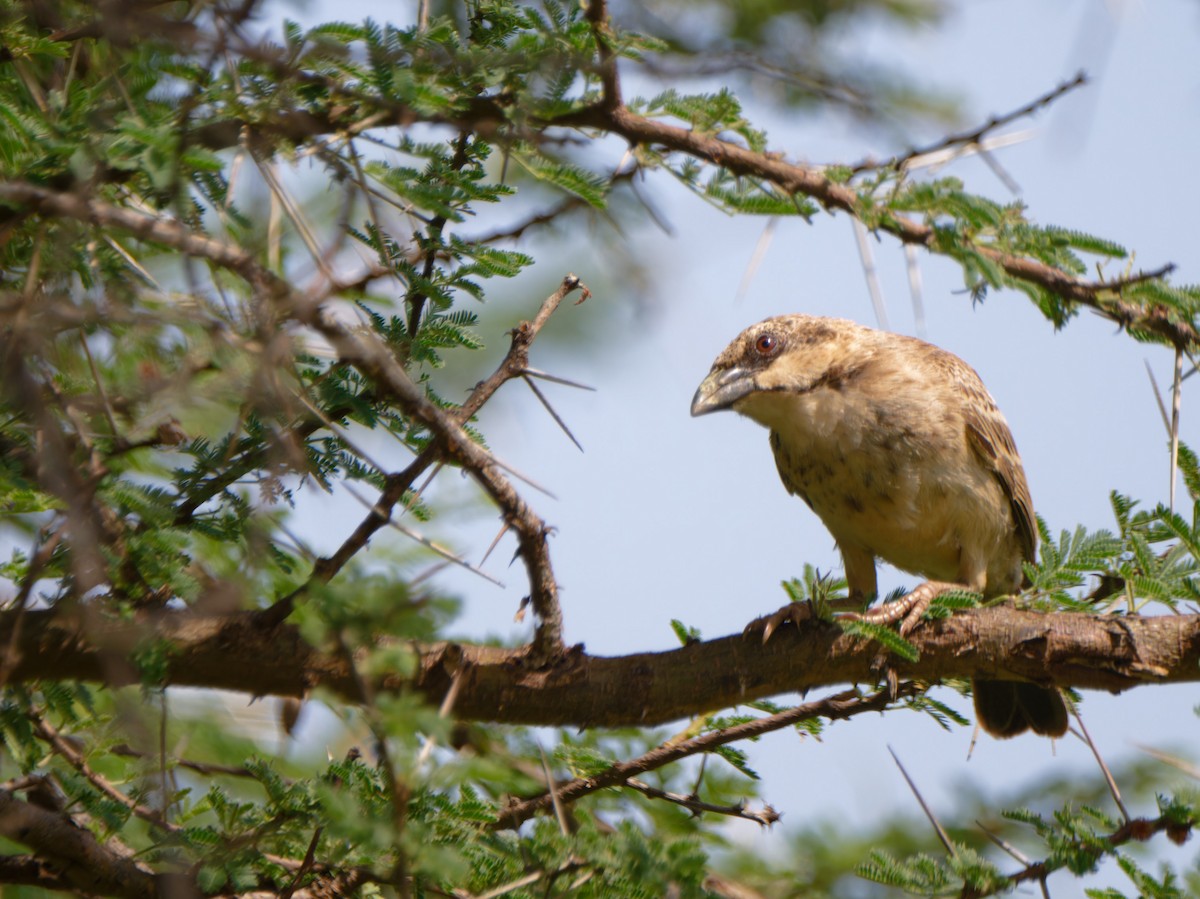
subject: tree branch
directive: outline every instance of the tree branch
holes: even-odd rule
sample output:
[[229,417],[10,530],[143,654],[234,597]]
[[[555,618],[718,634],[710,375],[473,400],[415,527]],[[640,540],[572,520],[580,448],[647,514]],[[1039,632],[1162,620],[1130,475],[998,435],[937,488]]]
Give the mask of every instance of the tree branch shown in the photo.
[[[763,179],[779,187],[784,193],[808,196],[829,210],[846,212],[857,218],[864,217],[858,195],[854,187],[829,179],[821,168],[784,161],[776,155],[760,153],[697,130],[677,126],[635,114],[624,106],[609,108],[602,103],[560,117],[552,123],[562,126],[594,128],[623,136],[634,145],[656,145],[723,167],[733,174]],[[1093,309],[1125,327],[1159,335],[1178,347],[1200,346],[1200,330],[1190,321],[1162,306],[1143,307],[1117,298],[1125,285],[1163,276],[1174,269],[1169,264],[1152,273],[1137,273],[1133,278],[1108,281],[1084,281],[1041,261],[1012,255],[980,244],[973,244],[973,250],[1000,266],[1010,276],[1036,285],[1063,299]],[[891,234],[902,242],[934,250],[938,247],[936,228],[895,214],[878,222],[877,229]]]
[[[391,672],[372,682],[376,691],[418,690],[434,705],[441,704],[456,674],[460,681],[453,715],[463,720],[575,727],[652,726],[779,694],[847,683],[874,683],[877,645],[843,633],[835,624],[814,621],[802,628],[782,627],[764,646],[759,632],[731,635],[661,652],[601,658],[576,649],[542,671],[522,665],[526,650],[448,643],[413,645],[419,662],[412,678]],[[359,700],[359,687],[344,655],[310,646],[291,625],[265,625],[261,613],[241,612],[226,617],[165,610],[134,621],[109,619],[89,622],[86,634],[56,621],[51,611],[26,611],[22,621],[16,611],[0,613],[0,646],[12,646],[10,684],[43,678],[74,679],[118,685],[137,681],[131,666],[107,664],[115,657],[129,659],[135,646],[157,639],[167,648],[165,684],[228,689],[258,695],[302,696],[319,686],[348,699]],[[899,677],[927,681],[980,675],[1115,692],[1150,684],[1200,681],[1200,614],[1148,617],[1047,614],[1002,607],[964,611],[944,620],[921,622],[908,637],[920,652],[919,661],[890,660]]]
[[[1128,820],[1115,831],[1092,842],[1075,844],[1075,851],[1088,854],[1097,862],[1104,856],[1112,853],[1119,847],[1132,841],[1146,842],[1159,833],[1165,832],[1170,840],[1177,845],[1182,845],[1191,835],[1193,824],[1181,822],[1176,818],[1166,814],[1154,819],[1140,818]],[[1052,864],[1045,861],[1038,861],[1007,877],[1007,886],[1014,887],[1023,883],[1044,881],[1048,875],[1067,866],[1066,861]],[[960,895],[964,899],[971,899],[983,895],[992,895],[1000,889],[984,894],[964,887]]]
[[[498,816],[493,826],[498,829],[513,829],[530,818],[551,808],[554,802],[570,803],[603,789],[624,784],[636,775],[661,768],[673,762],[741,740],[755,737],[814,718],[844,719],[869,711],[881,711],[894,700],[885,689],[865,697],[852,689],[829,697],[676,743],[664,744],[637,758],[616,763],[601,773],[556,785],[542,795],[506,807]],[[908,683],[899,692],[915,692]]]
[[649,798],[664,801],[684,807],[697,816],[707,812],[752,821],[768,828],[783,817],[770,804],[764,804],[761,810],[755,810],[747,807],[744,801],[731,805],[720,805],[700,800],[697,796],[680,794],[663,790],[635,778],[629,778],[624,782],[624,786],[634,790]]
[[[93,834],[66,815],[46,810],[19,799],[8,790],[0,790],[0,835],[30,848],[39,859],[53,863],[55,879],[82,893],[124,897],[128,899],[157,899],[159,879],[132,860],[120,856],[98,843]],[[42,882],[43,886],[58,886],[52,882]]]
[[1003,115],[990,117],[987,122],[971,130],[946,137],[934,143],[910,151],[881,162],[867,161],[851,167],[855,173],[886,168],[902,168],[907,166],[915,159],[937,153],[952,147],[978,145],[991,132],[1020,119],[1030,116],[1052,104],[1066,94],[1089,83],[1087,76],[1082,70],[1072,80],[1062,82],[1055,88],[1016,110]]

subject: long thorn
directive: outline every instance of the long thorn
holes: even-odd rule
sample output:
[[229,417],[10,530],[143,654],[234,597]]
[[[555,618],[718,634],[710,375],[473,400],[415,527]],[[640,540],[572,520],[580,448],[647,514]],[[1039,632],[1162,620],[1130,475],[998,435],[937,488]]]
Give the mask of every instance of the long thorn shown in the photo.
[[1134,742],[1133,746],[1140,751],[1163,763],[1173,767],[1194,779],[1200,780],[1200,767],[1176,756],[1171,755],[1155,748]]
[[1111,772],[1101,756],[1084,723],[1078,709],[1072,709],[1073,713],[1079,728],[1079,734],[1091,750],[1100,768],[1115,802],[1121,813],[1124,821],[1127,823],[1132,819],[1123,803],[1119,789]]
[[992,171],[996,176],[1011,193],[1015,195],[1020,194],[1021,190],[1015,180],[999,162],[992,153],[980,146],[978,153],[979,157]]
[[1179,436],[1181,405],[1181,390],[1183,353],[1177,346],[1175,356],[1171,429],[1169,507],[1173,513],[1174,507],[1178,467]]
[[772,216],[768,220],[756,244],[751,258],[746,267],[734,298],[734,304],[740,304],[748,292],[752,283],[758,272],[769,248],[778,225],[779,216]]
[[[462,681],[462,669],[458,668],[452,675],[450,685],[439,709],[438,717],[442,719],[449,718],[459,694]],[[436,736],[430,735],[426,739],[418,756],[416,764],[419,769],[428,760],[437,744]]]
[[903,776],[934,829],[937,835],[951,857],[957,857],[956,851],[948,836],[936,818],[912,779],[901,762],[895,750],[889,744],[888,749]]
[[1010,856],[1015,860],[1023,865],[1027,866],[1031,864],[1031,860],[998,835],[994,833],[978,820],[975,823],[989,840]]
[[539,741],[538,746],[547,787],[561,831],[564,836],[570,836],[570,828],[565,809],[558,795],[555,781],[551,772],[546,754]]
[[402,496],[401,500],[402,506],[400,513],[401,517],[407,513],[422,497],[424,492],[443,468],[444,463],[439,461],[434,467],[424,481],[412,495],[408,502],[404,502]]
[[888,327],[888,320],[885,302],[879,280],[873,253],[866,228],[856,217],[851,219],[862,268],[875,314],[877,325],[885,331]]
[[552,499],[559,499],[554,493],[517,469],[506,463],[501,460],[489,451],[487,454],[492,463],[504,470],[534,489]]
[[383,473],[387,470],[353,442],[345,429],[335,423],[314,403],[308,397],[303,391],[297,391],[295,395],[306,408],[321,421],[323,425],[336,435],[350,451],[379,472]]
[[504,535],[511,527],[506,521],[491,543],[481,559],[479,565],[482,566],[487,560]]
[[449,561],[444,560],[435,563],[415,576],[407,582],[407,586],[410,590],[414,587],[427,580],[451,565]]
[[[443,558],[474,573],[484,579],[500,587],[504,587],[503,583],[460,557],[447,548],[440,545],[414,530],[396,521],[389,515],[387,524],[397,531],[424,546]],[[370,502],[345,482],[342,487],[352,496],[367,508],[372,508]]]
[[1152,369],[1148,360],[1144,360],[1146,369],[1165,429],[1169,436],[1171,432],[1171,426],[1167,410]]
[[917,250],[912,244],[905,244],[904,249],[905,259],[914,317],[914,325],[917,336],[923,339],[927,336],[927,330],[923,296],[923,285]]
[[527,375],[547,381],[588,391],[595,392],[598,388],[558,376],[550,374],[542,370],[526,367],[521,372],[522,375]]
[[529,377],[523,375],[522,380],[526,383],[554,420],[577,448],[582,452],[583,448],[563,420],[554,409],[533,380]]

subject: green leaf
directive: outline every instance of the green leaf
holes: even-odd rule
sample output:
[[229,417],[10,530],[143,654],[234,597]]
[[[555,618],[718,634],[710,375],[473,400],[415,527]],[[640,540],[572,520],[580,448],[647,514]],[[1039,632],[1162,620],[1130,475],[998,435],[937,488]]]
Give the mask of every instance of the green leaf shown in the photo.
[[595,173],[581,167],[548,159],[531,153],[514,153],[510,156],[535,178],[564,192],[575,195],[596,209],[602,209],[606,207],[608,186],[606,180]]
[[683,624],[679,619],[672,619],[670,623],[673,631],[676,637],[682,645],[688,645],[697,642],[701,639],[700,631],[696,628]]
[[906,640],[897,632],[889,626],[873,622],[839,617],[837,621],[845,633],[865,639],[877,642],[888,651],[906,661],[914,662],[919,660],[919,652],[915,646]]

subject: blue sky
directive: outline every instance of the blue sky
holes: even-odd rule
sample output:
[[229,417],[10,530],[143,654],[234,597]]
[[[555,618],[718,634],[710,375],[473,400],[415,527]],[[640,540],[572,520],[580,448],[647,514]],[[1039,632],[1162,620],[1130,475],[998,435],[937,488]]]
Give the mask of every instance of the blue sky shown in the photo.
[[[850,222],[843,216],[781,222],[744,297],[736,298],[766,221],[721,215],[663,175],[644,185],[674,227],[671,236],[647,229],[637,239],[655,277],[650,302],[619,290],[602,254],[562,248],[526,278],[527,299],[504,308],[494,330],[527,316],[567,270],[606,286],[584,307],[564,307],[551,327],[584,327],[594,305],[607,305],[613,343],[602,355],[535,347],[533,364],[599,388],[594,395],[552,388],[548,392],[587,452],[577,453],[529,393],[512,385],[480,417],[495,453],[553,490],[557,500],[531,494],[535,507],[557,530],[551,547],[561,584],[568,639],[602,655],[672,647],[670,621],[677,617],[711,637],[729,633],[784,602],[779,581],[799,574],[807,561],[827,570],[841,565],[831,539],[818,520],[779,485],[763,429],[731,414],[690,419],[688,402],[715,355],[743,327],[772,314],[801,311],[875,322]],[[897,62],[928,83],[960,94],[967,126],[1021,106],[1082,69],[1094,76],[1091,86],[1010,130],[1034,129],[1030,139],[998,153],[1035,220],[1097,233],[1134,249],[1139,268],[1175,262],[1180,283],[1200,281],[1194,219],[1200,200],[1195,148],[1200,144],[1200,10],[1187,2],[1078,2],[965,3],[940,28],[852,35],[866,58]],[[1147,363],[1165,388],[1173,365],[1167,350],[1136,344],[1087,312],[1058,334],[1020,294],[1000,293],[973,307],[952,264],[921,257],[928,339],[960,355],[978,370],[1008,418],[1023,457],[1036,508],[1053,529],[1111,527],[1108,493],[1114,488],[1152,505],[1168,496],[1167,440],[1146,373]],[[917,809],[886,749],[893,747],[936,810],[950,813],[955,785],[965,779],[999,795],[1065,771],[1091,774],[1096,764],[1076,740],[980,740],[969,761],[970,728],[945,733],[925,718],[894,714],[832,726],[820,744],[782,732],[747,747],[767,799],[785,814],[782,830],[761,835],[753,826],[729,825],[767,852],[781,850],[787,826],[830,818],[849,825],[876,819],[888,808]],[[1135,742],[1173,749],[1196,742],[1195,687],[1141,689],[1122,697],[1087,694],[1084,719],[1110,763],[1136,752]],[[782,121],[750,92],[741,97],[775,149],[798,161],[843,162],[901,151],[832,117]],[[462,636],[524,634],[511,620],[525,589],[521,567],[505,568],[512,548],[503,544],[486,566],[507,588],[453,572],[442,581],[465,599]],[[442,475],[433,489],[467,507],[436,534],[478,560],[499,526],[457,476]],[[903,251],[887,238],[873,247],[893,331],[915,333]],[[341,539],[362,511],[345,496],[313,500],[312,538]],[[949,168],[971,189],[1004,200],[1012,194],[979,160],[970,158]],[[388,17],[378,5],[345,1],[310,5],[305,19]],[[1183,404],[1183,439],[1195,445],[1200,439],[1186,383]],[[889,570],[880,577],[883,591],[918,579]],[[945,691],[940,697],[965,710],[967,703]]]

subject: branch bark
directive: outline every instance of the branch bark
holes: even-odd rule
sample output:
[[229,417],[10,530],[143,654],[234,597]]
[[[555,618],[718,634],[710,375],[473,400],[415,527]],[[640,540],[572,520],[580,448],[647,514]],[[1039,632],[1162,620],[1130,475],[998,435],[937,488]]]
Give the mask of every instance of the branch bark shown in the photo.
[[[840,684],[874,682],[877,645],[844,634],[836,625],[815,621],[802,628],[782,627],[764,646],[759,630],[695,643],[674,650],[607,657],[589,655],[577,646],[550,667],[531,668],[526,650],[450,643],[411,646],[419,661],[414,677],[386,673],[372,685],[376,691],[418,690],[433,704],[441,704],[456,674],[460,681],[453,714],[460,719],[538,725],[588,727],[651,726],[778,694]],[[43,678],[74,679],[119,685],[137,682],[138,674],[129,664],[113,664],[152,639],[165,643],[167,684],[226,689],[259,695],[301,696],[321,687],[352,701],[360,701],[360,686],[344,655],[310,646],[291,625],[270,623],[261,613],[245,612],[222,616],[167,611],[135,621],[89,622],[86,635],[57,621],[50,611],[26,611],[17,630],[17,612],[0,613],[0,647],[11,647],[10,684]],[[963,612],[945,620],[922,622],[908,637],[921,653],[918,662],[891,661],[899,677],[928,681],[975,676],[1006,677],[1116,692],[1150,684],[1200,681],[1200,614],[1151,617],[1040,613],[1001,607]]]
[[98,842],[91,832],[61,813],[49,811],[19,799],[8,790],[0,790],[0,835],[30,848],[39,860],[53,861],[53,880],[42,882],[43,887],[58,888],[61,882],[82,893],[126,897],[130,899],[154,899],[158,894],[158,878],[131,860],[120,856]]
[[[718,165],[736,175],[760,178],[775,184],[786,193],[807,196],[831,211],[842,211],[861,219],[862,209],[855,187],[832,180],[818,167],[788,162],[772,154],[760,153],[711,135],[635,114],[623,105],[612,109],[601,103],[563,116],[550,124],[597,129],[622,136],[633,145],[658,146]],[[1175,268],[1169,264],[1153,272],[1135,274],[1132,278],[1110,281],[1085,281],[1037,260],[1009,254],[977,243],[973,249],[1005,270],[1010,276],[1036,285],[1064,299],[1093,309],[1125,327],[1157,334],[1178,347],[1200,346],[1200,332],[1191,321],[1185,320],[1164,306],[1145,307],[1119,299],[1120,289],[1127,284],[1164,276]],[[886,217],[877,227],[905,243],[937,250],[937,230],[932,226],[897,215]]]

